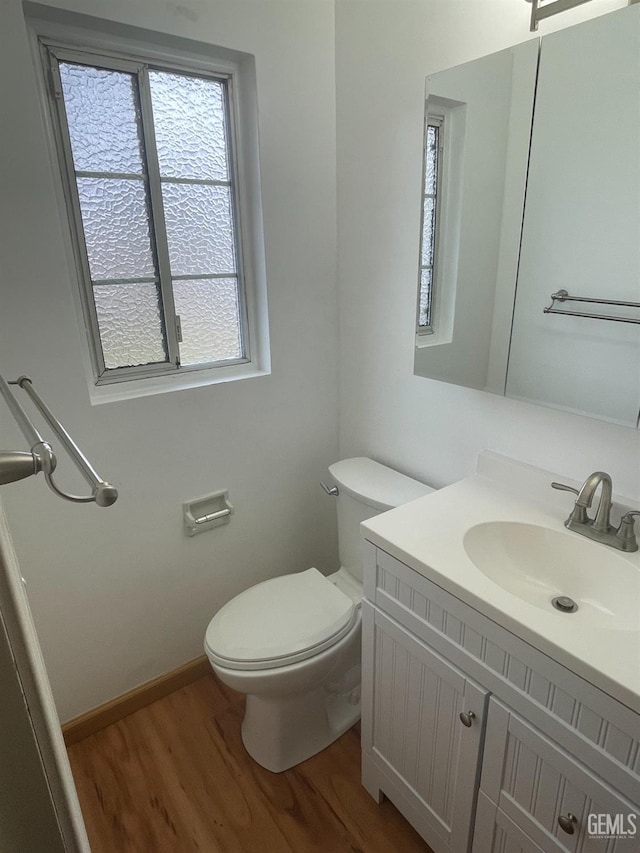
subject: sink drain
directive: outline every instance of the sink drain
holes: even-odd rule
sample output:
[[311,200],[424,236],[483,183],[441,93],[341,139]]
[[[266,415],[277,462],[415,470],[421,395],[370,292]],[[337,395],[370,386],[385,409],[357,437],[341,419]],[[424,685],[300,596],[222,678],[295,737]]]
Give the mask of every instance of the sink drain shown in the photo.
[[567,613],[572,613],[578,611],[578,606],[574,600],[566,596],[558,596],[553,599],[551,603],[559,611]]

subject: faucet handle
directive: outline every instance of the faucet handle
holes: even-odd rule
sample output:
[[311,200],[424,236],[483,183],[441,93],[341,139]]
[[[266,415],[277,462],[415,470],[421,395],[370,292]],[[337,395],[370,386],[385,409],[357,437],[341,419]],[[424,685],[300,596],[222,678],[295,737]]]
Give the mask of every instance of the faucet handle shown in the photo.
[[560,483],[556,482],[552,482],[551,487],[557,490],[566,491],[571,492],[577,495],[579,494],[579,489]]
[[626,552],[633,552],[639,549],[635,533],[634,516],[640,516],[640,511],[629,511],[621,519],[619,527],[616,533],[616,538],[620,543],[620,549]]
[[[565,522],[565,526],[569,526],[569,523],[584,524],[588,523],[589,519],[585,507],[576,503],[569,517]],[[577,489],[568,485],[556,482],[552,482],[551,487],[557,490],[567,491],[579,496],[580,490]]]

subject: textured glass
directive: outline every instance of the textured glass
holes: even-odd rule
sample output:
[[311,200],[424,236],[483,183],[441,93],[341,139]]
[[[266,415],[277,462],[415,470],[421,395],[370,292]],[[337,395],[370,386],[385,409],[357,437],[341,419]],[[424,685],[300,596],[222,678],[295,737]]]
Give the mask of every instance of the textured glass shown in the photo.
[[429,326],[431,323],[431,304],[432,282],[432,269],[423,269],[421,275],[419,301],[419,316],[418,320],[419,326]]
[[425,150],[425,156],[426,160],[425,167],[425,187],[424,192],[428,195],[435,195],[437,184],[437,158],[439,129],[434,126],[428,126]]
[[237,278],[227,279],[183,280],[173,282],[176,313],[181,316],[182,340],[180,346],[181,364],[199,364],[243,357],[241,341]]
[[435,199],[431,198],[424,198],[423,224],[422,243],[422,255],[421,266],[433,265],[433,260],[435,240]]
[[108,369],[166,361],[167,357],[161,322],[159,290],[155,284],[138,283],[123,285],[100,285],[93,288],[105,365]]
[[74,163],[76,171],[142,173],[139,112],[134,77],[130,74],[63,62],[59,65]]
[[149,72],[156,139],[161,175],[165,177],[173,177],[218,180],[228,180],[229,172],[227,160],[226,125],[224,85],[218,81],[156,71]]
[[171,268],[173,275],[193,275],[219,273],[235,273],[236,269],[230,196],[229,187],[165,183],[162,188]]
[[134,179],[86,178],[77,178],[79,197],[90,269],[92,279],[129,278],[147,277],[155,274],[151,245],[149,222],[146,201],[146,189],[143,181]]

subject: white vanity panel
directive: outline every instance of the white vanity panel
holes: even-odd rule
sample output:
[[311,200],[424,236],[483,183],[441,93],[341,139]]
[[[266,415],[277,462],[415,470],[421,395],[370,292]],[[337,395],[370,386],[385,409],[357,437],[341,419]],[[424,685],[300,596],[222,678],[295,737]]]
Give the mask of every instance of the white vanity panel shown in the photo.
[[[581,765],[560,747],[498,701],[492,697],[488,717],[481,785],[481,789],[498,808],[524,830],[527,835],[544,849],[582,853],[587,850],[597,853],[631,853],[640,849],[640,839],[633,837],[615,839],[589,838],[588,814],[624,815],[635,814],[637,809],[625,798],[611,789],[603,780]],[[570,833],[563,829],[558,819],[572,814],[576,821],[568,824]]]
[[477,809],[472,853],[544,853],[541,847],[534,843],[511,819],[480,791],[478,797]]
[[[363,602],[363,630],[369,642],[373,641],[373,701],[363,721],[363,739],[367,751],[383,769],[392,788],[421,804],[424,829],[435,852],[468,849],[480,764],[480,752],[488,693],[436,653],[419,642],[396,623]],[[373,772],[368,786],[376,799],[380,787]],[[461,723],[460,714],[473,714],[468,726]],[[385,783],[384,793],[392,793]]]
[[[437,853],[466,853],[475,824],[473,853],[640,853],[640,837],[602,840],[587,835],[588,813],[637,814],[640,833],[640,715],[567,669],[370,542],[365,542],[363,625],[363,783],[375,798],[387,794]],[[579,819],[572,835],[559,828],[558,818],[569,811]],[[460,709],[470,706],[477,715],[468,729],[460,726]],[[476,777],[482,753],[482,782]],[[484,701],[492,693],[486,712]],[[432,784],[437,776],[439,791]]]
[[640,716],[457,599],[435,584],[378,548],[365,542],[365,595],[382,610],[405,626],[416,636],[519,711],[552,737],[567,744],[574,753],[600,773],[612,779],[619,786],[631,786],[635,800],[640,801]]

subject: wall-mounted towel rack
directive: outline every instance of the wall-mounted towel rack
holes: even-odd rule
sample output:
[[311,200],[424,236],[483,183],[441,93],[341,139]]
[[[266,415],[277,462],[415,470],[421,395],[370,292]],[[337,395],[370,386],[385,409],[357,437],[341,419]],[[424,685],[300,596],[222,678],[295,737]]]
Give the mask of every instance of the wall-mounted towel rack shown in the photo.
[[554,307],[556,302],[563,303],[567,301],[634,308],[640,309],[640,302],[589,298],[585,297],[570,296],[566,290],[562,289],[551,295],[551,304],[543,309],[544,313],[553,314],[560,314],[572,316],[606,320],[625,323],[640,324],[640,318],[624,317],[559,309]]
[[[23,376],[9,383],[0,375],[0,392],[29,445],[29,451],[0,451],[0,485],[16,481],[38,473],[42,471],[49,486],[57,495],[67,500],[78,503],[94,502],[100,506],[110,506],[117,500],[118,492],[114,487],[100,477],[63,426],[53,414],[35,390],[29,377]],[[91,496],[77,496],[66,493],[53,481],[52,476],[57,464],[56,457],[49,442],[45,440],[32,423],[9,386],[16,386],[24,390],[65,449],[72,460],[92,488]]]
[[590,0],[553,0],[553,2],[541,2],[541,0],[528,0],[532,5],[530,24],[530,32],[537,31],[539,21],[588,2]]

